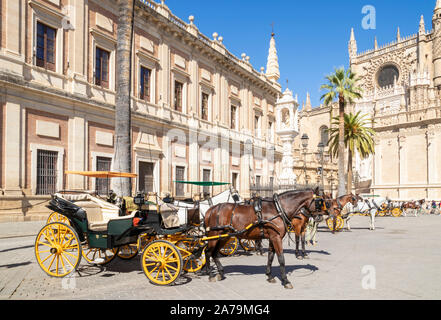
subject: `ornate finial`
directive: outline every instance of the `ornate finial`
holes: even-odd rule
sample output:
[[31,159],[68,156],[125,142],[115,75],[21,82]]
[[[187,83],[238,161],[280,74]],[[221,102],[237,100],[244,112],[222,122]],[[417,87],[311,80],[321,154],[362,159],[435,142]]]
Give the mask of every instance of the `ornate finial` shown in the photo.
[[272,31],[271,36],[274,37],[275,36],[274,29],[274,23],[273,21],[271,25],[272,27]]

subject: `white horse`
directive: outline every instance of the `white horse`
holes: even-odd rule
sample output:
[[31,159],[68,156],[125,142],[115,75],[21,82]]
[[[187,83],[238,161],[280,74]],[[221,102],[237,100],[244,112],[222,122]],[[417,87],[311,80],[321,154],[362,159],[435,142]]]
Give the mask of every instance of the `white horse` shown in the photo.
[[[358,202],[355,208],[350,202],[345,206],[344,210],[348,216],[346,220],[347,230],[351,230],[349,221],[353,213],[360,213],[367,214],[370,219],[370,230],[375,230],[375,218],[377,211],[380,211],[383,204],[389,201],[385,198],[373,198],[369,199],[365,199]],[[343,217],[345,214],[343,211],[342,213]]]

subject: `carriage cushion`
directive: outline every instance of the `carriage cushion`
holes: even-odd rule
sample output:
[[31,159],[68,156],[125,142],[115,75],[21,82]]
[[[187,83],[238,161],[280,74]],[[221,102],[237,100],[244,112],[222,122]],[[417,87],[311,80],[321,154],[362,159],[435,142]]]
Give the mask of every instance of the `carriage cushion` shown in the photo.
[[159,207],[163,222],[166,229],[171,228],[176,228],[180,226],[181,225],[178,212],[179,209],[171,205],[171,204],[164,203],[159,206]]

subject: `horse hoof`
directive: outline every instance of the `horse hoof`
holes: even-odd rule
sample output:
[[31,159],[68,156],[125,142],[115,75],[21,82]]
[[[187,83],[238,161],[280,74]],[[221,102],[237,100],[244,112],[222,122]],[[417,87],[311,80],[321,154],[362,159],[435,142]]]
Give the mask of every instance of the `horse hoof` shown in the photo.
[[284,287],[286,289],[293,289],[293,285],[289,282],[285,284]]
[[267,279],[268,282],[273,284],[277,282],[276,281],[274,277],[270,278]]
[[305,256],[302,258],[306,259],[310,259],[311,258],[307,255],[303,255]]
[[209,282],[216,282],[217,281],[217,277],[216,276],[214,277],[209,277]]
[[296,258],[299,260],[303,260],[304,257],[302,256],[297,256]]
[[219,274],[216,276],[216,280],[219,281],[221,281],[225,279],[225,277],[223,275]]

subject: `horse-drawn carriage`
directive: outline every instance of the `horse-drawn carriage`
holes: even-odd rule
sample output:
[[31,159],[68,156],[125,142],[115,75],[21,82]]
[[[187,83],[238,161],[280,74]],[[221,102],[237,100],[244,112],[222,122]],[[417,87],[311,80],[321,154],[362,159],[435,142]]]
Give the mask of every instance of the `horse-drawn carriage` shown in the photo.
[[[226,233],[213,237],[206,237],[201,223],[206,212],[205,205],[211,206],[215,204],[240,200],[237,194],[231,188],[220,195],[185,206],[181,203],[166,203],[155,194],[139,194],[131,200],[138,209],[128,214],[119,206],[88,192],[60,192],[54,194],[48,206],[53,212],[49,217],[47,223],[38,233],[35,243],[35,253],[38,264],[49,276],[64,277],[77,270],[82,258],[92,264],[103,265],[110,262],[117,256],[123,259],[132,259],[141,252],[141,267],[148,279],[156,285],[169,285],[177,280],[182,272],[198,272],[205,264],[205,249],[209,240],[230,238],[224,251],[224,255],[232,254],[237,248],[238,241],[234,233]],[[98,172],[73,172],[87,177],[103,177],[104,173]],[[112,173],[106,172],[106,177],[136,177],[135,174]]]

